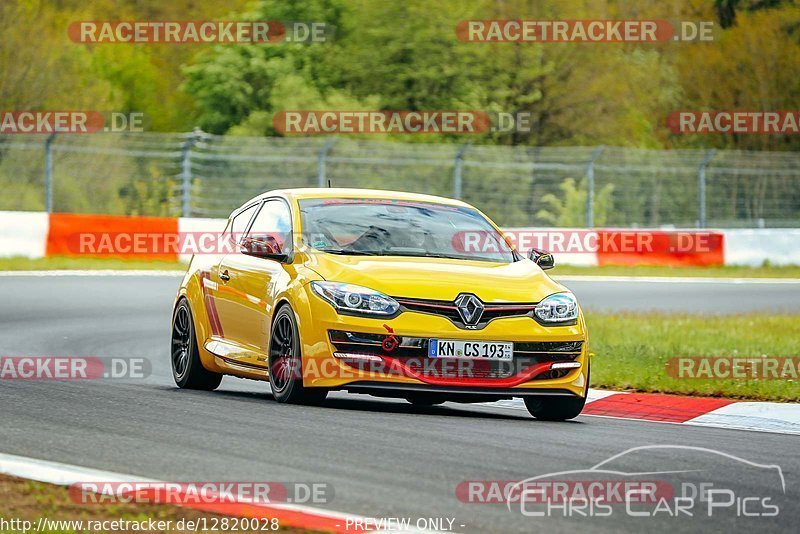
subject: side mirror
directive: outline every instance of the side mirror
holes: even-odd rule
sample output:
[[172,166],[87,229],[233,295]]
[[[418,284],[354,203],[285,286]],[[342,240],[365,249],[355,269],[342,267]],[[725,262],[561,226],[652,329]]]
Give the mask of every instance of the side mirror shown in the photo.
[[283,262],[288,260],[288,254],[283,251],[281,244],[275,236],[271,235],[251,235],[244,238],[239,248],[243,254],[261,258],[270,259]]
[[530,250],[528,255],[529,259],[533,261],[543,270],[548,270],[554,268],[555,265],[554,258],[549,252],[539,249],[534,249]]

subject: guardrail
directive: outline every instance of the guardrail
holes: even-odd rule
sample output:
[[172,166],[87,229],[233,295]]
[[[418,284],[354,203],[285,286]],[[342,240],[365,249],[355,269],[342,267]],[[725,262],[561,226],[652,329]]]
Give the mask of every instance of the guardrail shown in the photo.
[[505,226],[599,227],[793,227],[800,218],[800,154],[787,152],[751,152],[716,150],[653,150],[613,147],[545,147],[404,143],[364,139],[322,137],[270,138],[217,136],[198,131],[179,134],[140,133],[42,136],[0,135],[0,209],[168,216],[222,217],[249,198],[268,189],[296,187],[361,187],[412,191],[461,198],[479,207]]

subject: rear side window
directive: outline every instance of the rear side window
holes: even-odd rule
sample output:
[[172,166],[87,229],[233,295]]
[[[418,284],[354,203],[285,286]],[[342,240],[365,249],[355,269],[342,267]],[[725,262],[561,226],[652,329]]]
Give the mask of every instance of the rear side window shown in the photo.
[[230,239],[236,243],[240,242],[247,227],[258,205],[259,204],[253,204],[235,216],[230,227]]

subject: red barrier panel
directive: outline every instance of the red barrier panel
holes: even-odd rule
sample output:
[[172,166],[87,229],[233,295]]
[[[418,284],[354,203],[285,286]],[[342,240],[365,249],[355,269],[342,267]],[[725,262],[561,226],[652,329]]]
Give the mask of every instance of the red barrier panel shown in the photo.
[[597,253],[598,265],[657,265],[680,266],[684,265],[697,266],[715,266],[724,264],[724,235],[719,232],[692,230],[660,231],[655,230],[598,230],[598,249]]
[[[177,261],[181,243],[177,218],[57,213],[49,215],[49,228],[46,251],[47,256],[55,255],[152,259]],[[584,231],[570,231],[570,234],[589,236],[579,243],[586,248],[570,252],[596,253],[597,265],[672,265],[711,266],[724,265],[724,235],[720,232],[696,230],[684,230],[664,231],[660,230],[601,229]]]
[[[177,253],[155,253],[142,252],[141,243],[136,242],[137,236],[145,236],[149,233],[161,236],[168,234],[178,235],[178,219],[165,217],[126,216],[108,215],[54,213],[49,215],[49,228],[46,251],[46,256],[61,255],[74,256],[130,258],[178,261]],[[119,253],[121,251],[130,250],[130,253]],[[151,249],[157,251],[158,247]]]

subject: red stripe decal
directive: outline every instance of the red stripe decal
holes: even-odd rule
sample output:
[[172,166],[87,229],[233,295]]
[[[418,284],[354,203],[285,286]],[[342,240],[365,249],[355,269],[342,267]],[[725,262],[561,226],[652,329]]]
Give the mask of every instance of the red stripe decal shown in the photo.
[[216,335],[220,337],[224,337],[224,333],[215,303],[214,297],[209,294],[206,298],[206,303],[210,321],[212,325],[212,332]]
[[219,336],[218,326],[212,313],[211,304],[213,298],[209,295],[204,295],[204,301],[206,310],[212,335],[215,336]]

